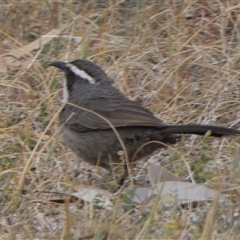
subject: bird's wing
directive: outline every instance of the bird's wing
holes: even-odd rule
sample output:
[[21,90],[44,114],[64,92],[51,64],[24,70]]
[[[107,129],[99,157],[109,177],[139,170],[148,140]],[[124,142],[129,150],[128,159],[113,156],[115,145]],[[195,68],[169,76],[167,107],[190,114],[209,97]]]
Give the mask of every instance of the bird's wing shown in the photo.
[[[86,97],[84,99],[85,103],[77,104],[78,105],[85,108],[90,110],[91,112],[80,109],[69,104],[64,109],[65,113],[60,115],[60,120],[62,123],[66,121],[67,117],[65,116],[69,116],[73,111],[74,113],[71,118],[67,122],[68,127],[78,131],[94,130],[101,129],[110,129],[111,127],[108,122],[103,119],[104,117],[109,121],[116,127],[139,126],[148,126],[157,127],[164,126],[164,124],[161,120],[157,118],[149,111],[143,107],[137,102],[130,100],[120,93],[118,90],[111,88],[111,96],[107,95],[108,92],[102,91],[97,93],[96,95],[92,93],[89,97],[89,101]],[[100,114],[103,118],[99,117],[99,116]],[[99,115],[93,114],[95,113],[99,114]],[[106,88],[103,89],[107,90]]]

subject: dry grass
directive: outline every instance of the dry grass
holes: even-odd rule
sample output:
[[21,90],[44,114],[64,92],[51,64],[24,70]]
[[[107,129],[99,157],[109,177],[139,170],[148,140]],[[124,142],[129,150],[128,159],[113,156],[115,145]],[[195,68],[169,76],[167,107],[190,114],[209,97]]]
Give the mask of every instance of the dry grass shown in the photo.
[[[132,99],[139,101],[167,123],[186,123],[195,122],[240,127],[240,78],[239,74],[240,60],[240,6],[237,0],[156,1],[152,0],[132,1],[96,1],[92,0],[72,1],[34,1],[0,0],[1,39],[0,44],[0,154],[0,239],[199,239],[238,239],[240,234],[239,205],[239,139],[213,139],[204,141],[199,137],[186,136],[178,146],[162,151],[154,159],[182,177],[188,178],[187,164],[194,172],[193,178],[197,181],[227,193],[232,204],[226,206],[208,203],[201,203],[195,208],[166,203],[159,200],[149,206],[131,206],[126,199],[129,193],[129,189],[113,198],[114,209],[108,210],[80,201],[73,203],[65,196],[59,196],[60,192],[73,191],[75,185],[93,185],[92,180],[98,172],[84,163],[78,163],[72,153],[62,145],[58,137],[57,112],[61,106],[60,102],[61,74],[53,68],[46,68],[52,60],[70,60],[87,57],[105,69],[116,87]],[[41,41],[29,50],[22,48],[55,29],[56,37],[49,36],[48,42]],[[24,182],[23,193],[17,195],[16,190],[20,180]],[[57,198],[66,200],[65,204],[58,204],[49,200]],[[210,225],[204,225],[206,220]]]

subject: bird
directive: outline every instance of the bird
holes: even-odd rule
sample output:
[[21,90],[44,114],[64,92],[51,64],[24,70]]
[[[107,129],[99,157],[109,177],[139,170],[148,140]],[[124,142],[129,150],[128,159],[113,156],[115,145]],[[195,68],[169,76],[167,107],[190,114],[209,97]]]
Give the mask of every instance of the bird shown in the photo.
[[130,162],[135,161],[148,155],[157,150],[165,147],[169,144],[175,144],[179,139],[179,135],[184,134],[189,134],[204,135],[208,132],[210,136],[219,137],[239,135],[240,131],[236,129],[212,125],[189,124],[175,125],[170,125],[166,124],[160,119],[154,116],[152,112],[142,106],[139,102],[131,100],[117,89],[112,84],[104,70],[96,64],[91,61],[83,59],[77,59],[69,62],[55,61],[48,64],[63,71],[65,75],[63,79],[63,99],[64,104],[63,108],[59,114],[59,121],[62,128],[61,132],[63,141],[80,159],[93,165],[96,165],[110,171],[114,165],[122,163],[123,159],[122,154],[125,149]]

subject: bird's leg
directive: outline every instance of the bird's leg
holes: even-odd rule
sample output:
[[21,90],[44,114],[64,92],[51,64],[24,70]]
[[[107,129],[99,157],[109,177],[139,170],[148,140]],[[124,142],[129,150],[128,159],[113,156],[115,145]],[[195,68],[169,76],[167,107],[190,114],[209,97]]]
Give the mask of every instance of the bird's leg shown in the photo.
[[105,189],[106,189],[111,192],[115,192],[122,186],[128,175],[128,173],[125,161],[124,155],[120,155],[119,162],[120,163],[115,163],[112,161],[112,157],[109,153],[108,158],[108,165],[103,165],[103,161],[100,160],[102,159],[98,159],[98,162],[101,163],[100,166],[106,169],[108,172],[103,175],[97,182],[98,187]]

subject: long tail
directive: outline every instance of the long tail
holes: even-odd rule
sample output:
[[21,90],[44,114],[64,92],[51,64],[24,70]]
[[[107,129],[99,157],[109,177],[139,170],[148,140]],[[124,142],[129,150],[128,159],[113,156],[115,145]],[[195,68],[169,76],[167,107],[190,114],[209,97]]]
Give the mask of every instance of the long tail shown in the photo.
[[224,127],[207,125],[188,124],[186,125],[167,125],[162,128],[161,131],[165,133],[187,134],[191,134],[204,135],[209,131],[211,136],[220,137],[225,136],[236,135],[240,135],[240,131],[232,128],[228,128]]

